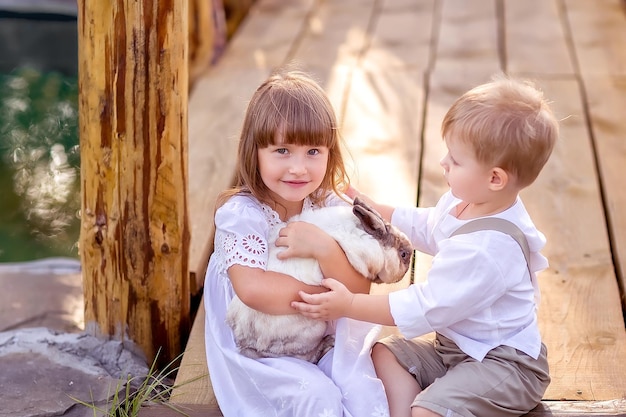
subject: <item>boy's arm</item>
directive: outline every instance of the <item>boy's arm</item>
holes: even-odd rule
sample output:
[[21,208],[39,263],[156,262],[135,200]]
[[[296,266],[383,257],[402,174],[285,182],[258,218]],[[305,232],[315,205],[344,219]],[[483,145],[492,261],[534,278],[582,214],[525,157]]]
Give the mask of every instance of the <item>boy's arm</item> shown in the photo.
[[375,209],[386,221],[391,222],[391,218],[395,207],[387,205],[380,204],[374,201],[366,195],[360,192],[354,187],[350,186],[346,192],[346,196],[347,195],[354,200],[357,196],[363,200],[371,207]]
[[327,292],[312,294],[301,291],[299,294],[303,301],[295,301],[290,304],[294,309],[307,317],[322,320],[332,320],[341,317],[348,317],[357,320],[391,326],[395,325],[390,309],[388,295],[353,294],[340,282],[331,278],[322,280],[322,285],[331,290]]

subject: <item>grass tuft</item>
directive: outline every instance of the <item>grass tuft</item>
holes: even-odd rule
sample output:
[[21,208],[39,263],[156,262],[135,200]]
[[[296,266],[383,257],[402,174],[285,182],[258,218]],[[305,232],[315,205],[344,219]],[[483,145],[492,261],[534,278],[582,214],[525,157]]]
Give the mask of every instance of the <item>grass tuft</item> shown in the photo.
[[[150,405],[159,404],[167,407],[185,416],[189,415],[179,409],[168,401],[172,392],[176,388],[199,379],[200,377],[175,386],[171,382],[178,368],[174,366],[181,359],[182,354],[166,365],[163,370],[157,371],[156,364],[160,348],[146,376],[134,376],[128,375],[125,381],[119,380],[115,388],[115,392],[104,405],[96,405],[92,398],[91,403],[72,397],[75,402],[91,409],[94,417],[138,417],[141,407]],[[131,388],[139,383],[137,389]]]

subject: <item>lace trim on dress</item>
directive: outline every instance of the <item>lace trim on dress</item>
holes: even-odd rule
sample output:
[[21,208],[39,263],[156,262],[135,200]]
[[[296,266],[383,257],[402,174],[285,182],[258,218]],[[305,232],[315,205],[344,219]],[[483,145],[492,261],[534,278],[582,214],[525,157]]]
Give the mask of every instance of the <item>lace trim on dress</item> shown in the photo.
[[265,262],[263,257],[259,255],[264,253],[267,249],[267,244],[257,236],[252,234],[241,237],[239,242],[237,235],[231,232],[218,231],[215,238],[216,242],[215,252],[219,259],[222,260],[222,270],[225,271],[231,266],[235,264],[240,264],[245,266],[258,267],[265,267]]
[[312,210],[320,207],[316,207],[310,199],[309,197],[305,198],[303,205],[303,210],[301,211],[307,211]]
[[282,222],[277,212],[267,205],[265,204],[261,204],[261,208],[263,212],[270,227],[271,228],[281,223],[283,223]]
[[[226,271],[231,266],[235,264],[251,267],[259,267],[265,269],[268,256],[269,247],[265,237],[252,233],[241,236],[231,232],[222,231],[217,229],[215,239],[215,251],[218,259],[222,260],[222,271]],[[283,223],[277,212],[264,203],[260,205],[269,227],[272,228]],[[309,198],[305,198],[303,205],[303,211],[307,210],[311,210],[315,207]]]

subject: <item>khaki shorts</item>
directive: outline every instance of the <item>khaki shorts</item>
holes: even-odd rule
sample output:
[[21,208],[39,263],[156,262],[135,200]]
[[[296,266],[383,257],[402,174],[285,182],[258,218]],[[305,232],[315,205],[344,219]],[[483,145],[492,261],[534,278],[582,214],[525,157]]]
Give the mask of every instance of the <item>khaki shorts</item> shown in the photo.
[[546,347],[542,344],[540,356],[535,360],[517,349],[506,346],[496,347],[480,362],[463,353],[454,342],[438,333],[434,340],[414,339],[408,340],[394,335],[380,340],[396,357],[398,361],[407,371],[415,376],[416,380],[423,390],[414,400],[412,407],[422,407],[446,417],[487,417],[520,416],[533,409],[541,400],[550,382]]

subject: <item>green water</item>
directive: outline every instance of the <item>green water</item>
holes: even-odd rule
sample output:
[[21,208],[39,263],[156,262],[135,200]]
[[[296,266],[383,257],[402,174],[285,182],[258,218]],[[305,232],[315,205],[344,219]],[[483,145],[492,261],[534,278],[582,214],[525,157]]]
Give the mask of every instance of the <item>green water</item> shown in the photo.
[[30,69],[18,69],[0,76],[0,262],[18,262],[60,256],[78,258],[77,244],[80,222],[77,214],[80,208],[78,126],[78,87],[77,78],[56,73],[44,73]]

